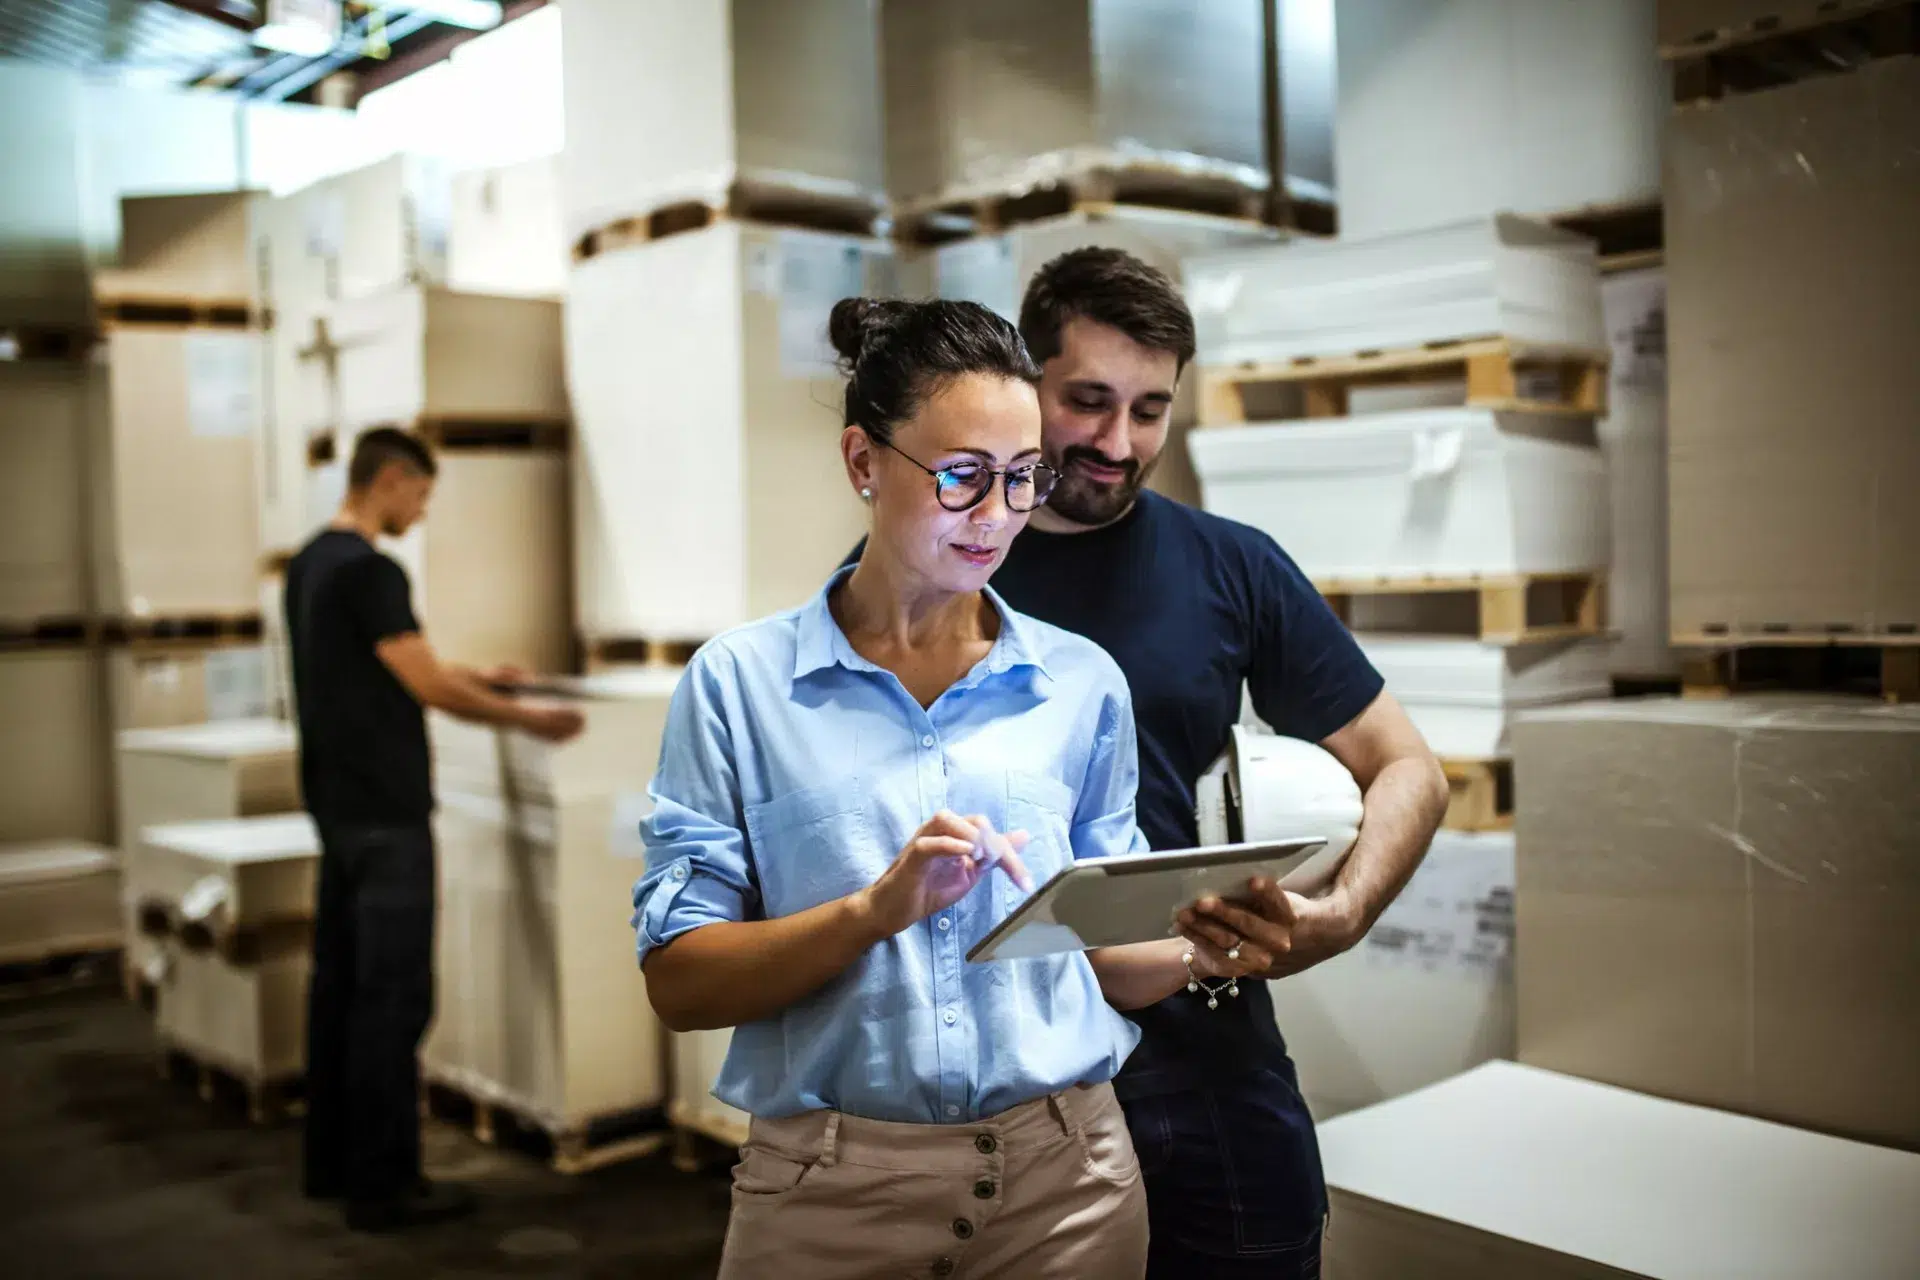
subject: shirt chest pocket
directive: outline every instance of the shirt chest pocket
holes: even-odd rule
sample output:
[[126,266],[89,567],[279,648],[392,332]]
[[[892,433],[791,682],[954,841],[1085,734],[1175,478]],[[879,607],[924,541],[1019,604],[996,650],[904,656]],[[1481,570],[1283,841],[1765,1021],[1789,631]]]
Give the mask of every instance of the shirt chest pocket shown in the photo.
[[[1043,774],[1009,770],[1007,780],[1008,795],[1007,826],[1008,830],[1025,830],[1031,837],[1023,857],[1037,888],[1073,861],[1070,835],[1074,798],[1070,789],[1056,779]],[[1025,896],[1007,877],[999,877],[1015,902]]]
[[871,884],[892,860],[894,851],[881,849],[867,813],[865,788],[858,778],[848,778],[792,792],[746,810],[749,840],[767,917],[787,916],[844,896]]

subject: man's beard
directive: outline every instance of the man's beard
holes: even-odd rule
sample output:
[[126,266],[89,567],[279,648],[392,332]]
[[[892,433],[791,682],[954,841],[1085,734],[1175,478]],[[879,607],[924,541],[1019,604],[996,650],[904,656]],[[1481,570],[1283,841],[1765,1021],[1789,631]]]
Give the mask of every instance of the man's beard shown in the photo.
[[[1159,457],[1143,466],[1136,458],[1116,464],[1095,449],[1083,446],[1070,446],[1053,464],[1060,476],[1045,505],[1049,510],[1079,525],[1098,526],[1112,522],[1128,511],[1153,473]],[[1119,482],[1100,485],[1073,468],[1078,459],[1102,466],[1117,466],[1126,473]]]

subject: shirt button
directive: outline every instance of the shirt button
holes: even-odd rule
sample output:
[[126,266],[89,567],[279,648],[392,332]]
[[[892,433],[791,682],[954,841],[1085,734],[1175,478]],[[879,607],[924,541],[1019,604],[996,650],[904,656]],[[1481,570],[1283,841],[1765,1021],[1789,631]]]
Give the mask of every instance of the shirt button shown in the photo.
[[925,735],[921,740],[921,745],[926,748],[930,748],[934,746],[935,740],[932,735]]
[[979,1134],[975,1141],[976,1150],[982,1154],[992,1155],[997,1149],[997,1141],[991,1134]]
[[960,1115],[960,1107],[954,1104],[950,1104],[945,1107],[946,1114],[950,1117],[956,1117]]
[[687,875],[687,870],[685,866],[682,865],[673,867],[671,874],[672,878],[676,880],[684,880]]
[[958,1015],[955,1010],[949,1009],[943,1012],[943,1021],[950,1026],[956,1024]]
[[952,1224],[952,1232],[958,1239],[965,1240],[970,1239],[974,1233],[975,1227],[969,1220],[962,1218],[956,1218]]
[[981,1179],[974,1184],[973,1193],[976,1198],[982,1200],[991,1199],[995,1193],[995,1185],[990,1179]]
[[950,930],[951,926],[951,921],[949,917],[941,916],[936,921],[938,929],[944,932]]

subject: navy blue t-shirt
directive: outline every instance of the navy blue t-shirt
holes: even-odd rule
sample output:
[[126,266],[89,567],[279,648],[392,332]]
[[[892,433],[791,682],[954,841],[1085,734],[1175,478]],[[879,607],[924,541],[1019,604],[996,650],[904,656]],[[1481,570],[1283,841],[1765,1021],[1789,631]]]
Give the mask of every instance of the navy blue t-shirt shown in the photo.
[[[1154,850],[1187,848],[1197,844],[1196,781],[1224,749],[1241,712],[1244,684],[1260,717],[1279,733],[1317,743],[1349,723],[1379,695],[1384,683],[1344,626],[1290,558],[1265,533],[1146,491],[1127,515],[1109,526],[1072,535],[1027,529],[1016,538],[991,584],[1015,609],[1094,640],[1114,658],[1130,683],[1141,760],[1136,819]],[[1210,1011],[1203,995],[1181,991],[1156,1005],[1129,1013],[1144,1036],[1114,1084],[1124,1097],[1214,1084],[1276,1066],[1285,1052],[1265,982],[1250,982]]]

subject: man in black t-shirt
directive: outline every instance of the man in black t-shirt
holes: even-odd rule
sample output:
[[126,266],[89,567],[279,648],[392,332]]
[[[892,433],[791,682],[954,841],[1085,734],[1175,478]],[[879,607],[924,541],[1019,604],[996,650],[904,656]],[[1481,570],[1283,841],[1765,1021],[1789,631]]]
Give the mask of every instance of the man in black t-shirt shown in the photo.
[[[1264,533],[1143,490],[1165,447],[1177,379],[1196,351],[1193,323],[1185,303],[1166,277],[1122,251],[1096,248],[1065,253],[1038,271],[1025,294],[1019,328],[1044,373],[1040,389],[1046,457],[1061,479],[1010,550],[992,585],[1016,608],[1095,640],[1117,660],[1129,681],[1136,713],[1141,770],[1137,821],[1156,850],[1196,844],[1195,787],[1240,718],[1244,686],[1261,718],[1281,733],[1321,744],[1354,774],[1366,798],[1363,829],[1330,894],[1311,901],[1261,884],[1259,916],[1224,905],[1190,922],[1224,946],[1246,937],[1280,958],[1268,977],[1295,974],[1353,946],[1412,875],[1445,811],[1448,788],[1437,761],[1343,625],[1283,550]],[[1317,1142],[1263,982],[1210,1010],[1204,995],[1184,992],[1132,1014],[1144,1037],[1116,1081],[1146,1178],[1151,1226],[1150,1280],[1317,1277],[1326,1203]]]
[[418,1124],[418,1046],[432,1015],[435,882],[430,763],[423,707],[433,707],[467,719],[518,728],[556,742],[579,732],[582,718],[572,709],[519,703],[490,689],[521,678],[509,667],[483,673],[439,661],[414,618],[405,570],[373,546],[377,537],[400,537],[424,515],[437,470],[427,447],[403,431],[381,428],[360,436],[350,462],[348,492],[339,513],[288,563],[284,594],[300,735],[302,793],[322,842],[308,1015],[304,1184],[308,1196],[345,1199],[348,1224],[373,1231],[452,1216],[471,1206],[460,1188],[429,1183],[422,1174]]

